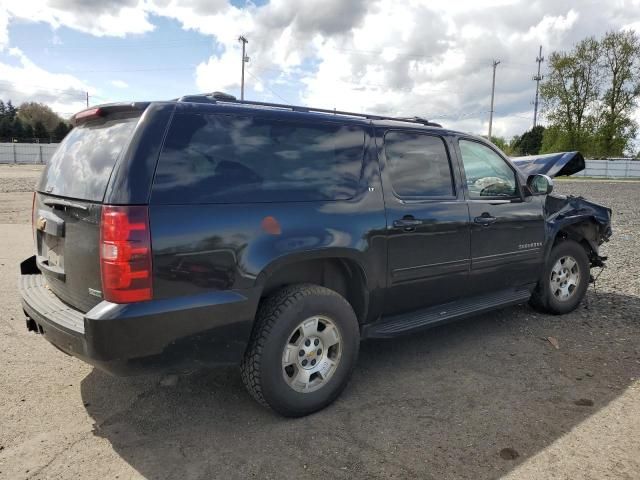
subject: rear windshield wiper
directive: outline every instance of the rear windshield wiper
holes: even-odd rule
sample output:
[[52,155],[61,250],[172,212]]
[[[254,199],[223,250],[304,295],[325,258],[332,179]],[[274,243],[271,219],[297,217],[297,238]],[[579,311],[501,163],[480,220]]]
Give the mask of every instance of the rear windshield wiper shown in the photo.
[[69,207],[87,211],[89,209],[86,205],[66,200],[53,198],[49,198],[44,200],[43,199],[43,203],[48,206],[58,206]]

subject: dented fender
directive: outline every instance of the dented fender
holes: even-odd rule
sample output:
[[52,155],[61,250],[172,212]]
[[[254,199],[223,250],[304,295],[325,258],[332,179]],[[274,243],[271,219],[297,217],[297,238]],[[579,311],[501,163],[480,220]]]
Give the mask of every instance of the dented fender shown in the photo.
[[547,243],[545,252],[547,256],[559,234],[571,239],[579,241],[583,239],[588,242],[591,249],[590,260],[592,266],[602,266],[606,258],[599,255],[599,246],[610,238],[612,234],[611,221],[612,209],[577,196],[568,196],[556,194],[551,194],[546,197],[544,206],[546,220],[545,224]]

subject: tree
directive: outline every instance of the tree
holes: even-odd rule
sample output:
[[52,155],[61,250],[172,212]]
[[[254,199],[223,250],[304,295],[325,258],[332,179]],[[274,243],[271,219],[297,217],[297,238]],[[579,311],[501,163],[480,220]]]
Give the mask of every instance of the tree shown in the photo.
[[10,121],[14,120],[17,114],[17,110],[13,105],[10,99],[5,105],[5,110],[4,114]]
[[12,123],[12,129],[11,136],[15,139],[22,140],[25,136],[24,127],[22,123],[19,118],[15,117]]
[[601,86],[601,73],[600,46],[595,38],[590,37],[583,40],[570,52],[553,52],[550,57],[548,78],[541,86],[540,92],[543,104],[543,109],[551,126],[555,128],[553,138],[559,143],[545,146],[551,149],[581,150],[589,154],[593,147],[593,133],[596,123],[596,116],[595,105],[598,100]]
[[58,124],[55,128],[52,133],[54,140],[59,142],[60,141],[66,136],[70,129],[70,128],[66,123],[61,121]]
[[5,116],[0,118],[0,137],[0,141],[4,141],[9,140],[12,134],[12,122]]
[[26,124],[24,127],[24,139],[30,141],[32,141],[34,137],[34,133],[33,128],[30,124]]
[[601,67],[606,79],[606,88],[601,100],[601,113],[599,117],[599,137],[601,154],[610,157],[622,156],[627,149],[631,140],[635,137],[638,127],[632,116],[640,96],[640,40],[634,32],[630,31],[608,32],[600,43],[601,47]]
[[49,134],[46,129],[44,125],[41,121],[37,121],[33,127],[34,131],[34,137],[40,139],[44,139],[49,138]]
[[508,155],[508,150],[510,150],[508,142],[502,137],[500,137],[492,136],[490,140],[491,142],[501,150]]
[[35,129],[35,125],[39,120],[43,124],[47,131],[53,131],[56,127],[63,119],[58,115],[48,106],[44,104],[36,102],[26,102],[21,104],[18,110],[18,116],[23,122],[32,125]]
[[520,136],[513,139],[512,146],[515,154],[520,155],[536,155],[540,153],[542,146],[545,127],[539,125],[525,132]]

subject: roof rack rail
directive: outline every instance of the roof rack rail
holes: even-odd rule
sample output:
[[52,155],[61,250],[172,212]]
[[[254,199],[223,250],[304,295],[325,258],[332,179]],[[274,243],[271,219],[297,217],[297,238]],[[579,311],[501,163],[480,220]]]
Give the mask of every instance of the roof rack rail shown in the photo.
[[367,114],[352,112],[300,106],[247,100],[238,100],[235,96],[222,92],[217,92],[189,95],[178,98],[177,101],[182,102],[211,103],[229,103],[283,109],[296,112],[311,113],[322,113],[363,118],[371,120],[387,120],[422,124],[426,126],[442,127],[442,125],[420,117],[398,117]]

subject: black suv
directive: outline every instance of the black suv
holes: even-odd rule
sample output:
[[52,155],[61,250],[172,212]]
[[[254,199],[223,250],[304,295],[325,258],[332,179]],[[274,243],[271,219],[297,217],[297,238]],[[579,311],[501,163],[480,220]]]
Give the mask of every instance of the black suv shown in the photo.
[[391,337],[493,309],[529,301],[536,307],[558,315],[575,309],[587,291],[591,267],[603,264],[597,247],[611,235],[609,209],[580,198],[551,195],[553,175],[571,174],[584,168],[584,160],[578,152],[519,159],[514,163],[484,139],[442,128],[421,118],[395,118],[245,101],[219,94],[186,96],[173,101],[104,105],[75,114],[74,127],[45,168],[33,199],[33,225],[36,255],[22,262],[20,288],[28,327],[62,350],[116,375],[200,365],[240,364],[244,382],[255,399],[285,416],[301,416],[322,408],[339,396],[354,368],[361,339]]

